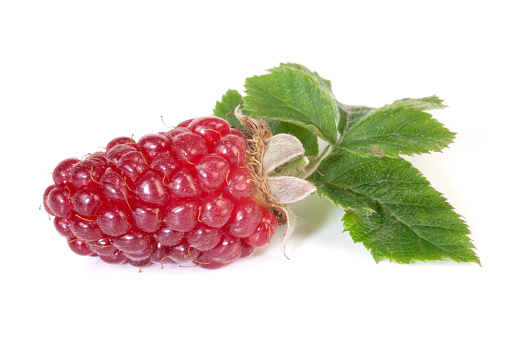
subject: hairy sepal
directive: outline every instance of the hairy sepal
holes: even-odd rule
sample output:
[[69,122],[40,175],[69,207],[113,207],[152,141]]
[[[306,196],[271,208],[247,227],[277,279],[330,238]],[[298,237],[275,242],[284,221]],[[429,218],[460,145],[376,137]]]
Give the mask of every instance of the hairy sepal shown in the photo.
[[276,199],[276,203],[281,205],[285,205],[294,203],[303,199],[312,193],[316,191],[316,187],[310,182],[303,179],[298,178],[290,176],[281,176],[279,177],[271,177],[267,178],[267,182],[269,186],[272,196]]
[[280,210],[285,214],[287,222],[287,227],[284,235],[283,236],[281,244],[281,249],[285,257],[289,260],[291,260],[290,259],[286,253],[286,243],[290,236],[293,232],[295,228],[296,224],[296,220],[295,216],[291,210],[287,207],[280,208]]
[[273,136],[273,137],[268,144],[263,159],[263,175],[267,175],[282,166],[295,160],[300,157],[304,156],[305,150],[299,139],[292,135],[288,134],[278,134]]

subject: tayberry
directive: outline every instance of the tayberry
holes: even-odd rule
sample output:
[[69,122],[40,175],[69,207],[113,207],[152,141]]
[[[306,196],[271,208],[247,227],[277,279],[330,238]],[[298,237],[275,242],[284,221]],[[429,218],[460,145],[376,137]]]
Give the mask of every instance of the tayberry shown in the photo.
[[54,217],[54,227],[59,234],[64,237],[72,251],[82,256],[98,256],[104,262],[110,264],[129,264],[141,268],[152,263],[162,264],[185,263],[211,269],[223,267],[238,259],[251,255],[255,249],[268,243],[275,233],[277,225],[276,218],[272,211],[259,205],[253,198],[255,190],[251,182],[250,173],[246,166],[248,160],[246,139],[240,131],[230,127],[225,120],[214,117],[204,117],[184,121],[169,132],[146,134],[137,141],[131,137],[117,137],[108,142],[105,151],[93,153],[81,159],[68,158],[58,163],[53,172],[53,183],[43,192],[43,205],[48,214]]

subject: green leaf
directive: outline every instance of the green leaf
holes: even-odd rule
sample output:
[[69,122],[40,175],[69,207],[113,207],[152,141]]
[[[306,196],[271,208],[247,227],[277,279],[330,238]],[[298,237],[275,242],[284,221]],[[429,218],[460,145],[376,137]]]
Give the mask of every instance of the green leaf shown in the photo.
[[286,121],[304,127],[315,133],[321,138],[332,144],[337,144],[337,125],[339,121],[339,114],[338,107],[331,93],[325,88],[320,83],[315,77],[302,70],[284,67],[280,70],[261,76],[256,76],[246,79],[245,87],[247,95],[244,99],[246,109],[251,110],[254,117]]
[[[451,143],[455,135],[436,120],[428,113],[422,112],[419,108],[442,107],[440,103],[429,101],[425,99],[407,99],[382,107],[371,112],[366,108],[365,110],[359,109],[361,117],[347,126],[340,144],[341,148],[353,153],[363,156],[379,155],[393,157],[398,157],[401,153],[406,155],[425,153],[432,151],[439,151]],[[407,102],[407,105],[401,105],[400,102]]]
[[447,258],[460,262],[479,262],[468,235],[469,231],[467,226],[442,195],[430,186],[429,182],[408,162],[402,158],[374,157],[362,157],[349,153],[340,151],[331,154],[321,163],[317,171],[310,179],[317,187],[319,194],[324,195],[334,203],[344,208],[346,213],[343,219],[345,231],[349,231],[355,242],[362,242],[370,251],[377,262],[383,259],[387,259],[401,263],[407,263],[414,260],[425,261]]
[[338,106],[340,114],[340,121],[338,125],[338,131],[342,138],[346,130],[360,121],[366,116],[370,113],[376,109],[365,106],[354,106],[344,105],[338,102]]
[[300,126],[290,123],[278,120],[267,120],[272,132],[274,135],[284,133],[290,134],[296,137],[300,140],[306,151],[305,154],[307,156],[314,156],[318,155],[319,149],[317,137],[313,132]]
[[277,72],[288,68],[302,71],[316,78],[320,84],[320,85],[324,87],[332,94],[332,88],[331,81],[323,78],[316,72],[314,72],[310,70],[306,67],[302,65],[294,63],[280,63],[280,66],[275,68],[270,69],[269,72]]
[[244,128],[233,114],[228,114],[235,110],[237,106],[241,104],[242,100],[242,97],[238,91],[234,90],[228,90],[222,97],[222,101],[217,101],[215,108],[213,111],[215,116],[220,117],[227,120],[230,124],[242,129]]
[[439,97],[435,96],[426,97],[417,99],[413,98],[407,98],[398,100],[387,106],[392,107],[405,106],[413,108],[420,110],[425,110],[442,109],[448,107],[445,105],[443,105],[443,100],[439,99]]

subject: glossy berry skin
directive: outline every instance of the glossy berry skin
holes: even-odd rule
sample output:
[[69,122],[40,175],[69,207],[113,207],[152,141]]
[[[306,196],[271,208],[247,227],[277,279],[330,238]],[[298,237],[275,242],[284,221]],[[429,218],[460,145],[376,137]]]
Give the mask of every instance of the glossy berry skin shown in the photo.
[[235,209],[233,210],[231,219],[228,225],[229,233],[238,237],[247,237],[252,234],[260,222],[262,215],[262,209],[253,199],[249,198],[245,198],[235,204]]
[[66,186],[57,186],[48,193],[47,198],[45,203],[54,216],[65,218],[70,218],[73,214],[71,199],[71,193],[70,189]]
[[222,238],[223,232],[222,228],[213,228],[209,227],[202,223],[197,224],[191,231],[187,232],[186,237],[190,245],[197,249],[201,251],[206,251],[210,250],[216,246]]
[[52,174],[53,180],[56,185],[64,185],[68,182],[70,178],[70,174],[71,170],[75,164],[79,162],[79,159],[75,158],[69,158],[60,162],[55,168]]
[[188,128],[190,131],[200,135],[205,139],[209,147],[213,145],[215,141],[224,136],[228,135],[230,132],[230,128],[227,122],[223,119],[211,116],[212,117],[202,117],[194,119],[188,126]]
[[72,200],[72,204],[77,214],[84,216],[89,217],[97,215],[97,212],[104,200],[104,198],[102,194],[102,190],[98,187],[82,187],[73,194]]
[[230,166],[228,162],[222,157],[218,155],[207,155],[202,158],[195,168],[196,170],[196,175],[197,179],[205,189],[209,190],[213,190],[218,188],[226,184],[226,180],[230,171]]
[[102,262],[109,264],[129,264],[136,267],[143,267],[152,264],[194,265],[208,269],[217,269],[228,265],[236,260],[250,256],[256,248],[266,245],[276,232],[277,222],[274,212],[259,205],[253,197],[254,190],[247,167],[247,143],[241,132],[229,126],[225,120],[215,117],[203,117],[184,121],[168,132],[147,134],[136,140],[131,137],[117,137],[108,142],[104,152],[95,152],[81,159],[68,158],[58,163],[52,174],[53,182],[43,193],[43,205],[48,214],[54,217],[54,227],[58,234],[64,238],[72,251],[81,256],[98,256]]
[[262,213],[261,220],[253,232],[247,237],[243,239],[247,244],[253,247],[260,247],[264,246],[269,243],[274,236],[276,232],[277,228],[277,220],[275,216],[271,211],[266,209],[262,209]]
[[71,230],[74,236],[81,240],[88,241],[95,241],[99,240],[104,237],[103,233],[94,220],[88,219],[81,217],[76,214],[71,220],[70,230]]
[[71,219],[68,219],[59,217],[55,217],[53,221],[54,222],[54,226],[56,230],[59,234],[67,239],[74,237],[74,233],[73,235],[71,228],[70,230],[71,223]]

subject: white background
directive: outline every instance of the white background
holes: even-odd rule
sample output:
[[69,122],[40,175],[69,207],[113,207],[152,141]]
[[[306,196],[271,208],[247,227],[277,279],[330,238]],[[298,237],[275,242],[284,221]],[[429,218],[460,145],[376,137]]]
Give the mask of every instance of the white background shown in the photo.
[[[305,1],[258,1],[253,2],[197,1],[2,1],[0,7],[0,96],[2,160],[1,167],[1,311],[0,337],[7,338],[50,337],[55,338],[267,337],[348,338],[386,337],[397,338],[508,338],[508,290],[506,247],[508,242],[507,153],[509,54],[507,48],[509,26],[504,1],[375,1]],[[314,196],[296,205],[294,212],[299,216],[298,229],[287,245],[290,262],[279,252],[280,231],[270,246],[221,270],[152,266],[140,273],[132,266],[112,266],[72,254],[43,211],[39,211],[43,190],[52,182],[50,173],[60,160],[96,151],[116,135],[136,136],[165,130],[160,115],[169,126],[191,117],[211,114],[216,101],[230,88],[242,91],[244,79],[278,65],[280,61],[301,63],[332,81],[335,94],[343,103],[379,106],[400,98],[439,95],[449,107],[432,114],[458,135],[454,144],[440,153],[409,158],[466,219],[483,266],[448,261],[402,265],[386,262],[376,264],[362,244],[354,244],[348,233],[342,233],[342,210]]]

